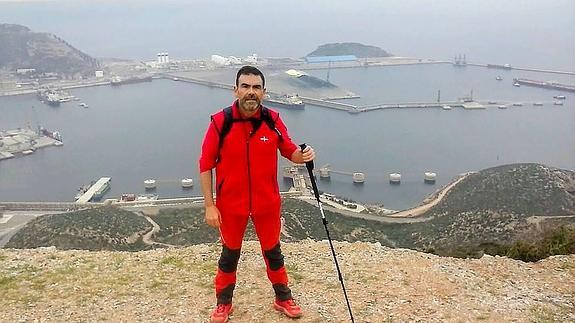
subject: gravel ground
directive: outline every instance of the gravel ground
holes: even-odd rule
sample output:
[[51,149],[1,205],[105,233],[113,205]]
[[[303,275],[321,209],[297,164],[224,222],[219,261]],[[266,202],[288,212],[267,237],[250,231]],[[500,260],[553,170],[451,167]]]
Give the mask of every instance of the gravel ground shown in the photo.
[[[445,258],[403,249],[390,249],[377,244],[336,242],[335,246],[356,322],[452,322],[485,321],[490,322],[575,321],[575,255],[552,257],[533,264],[501,257],[486,256],[480,259],[463,259]],[[215,301],[212,286],[220,246],[214,244],[130,253],[121,252],[59,251],[53,248],[26,250],[0,249],[0,322],[71,322],[86,321],[207,322]],[[349,317],[327,242],[304,241],[282,245],[295,298],[305,311],[299,322],[347,322]],[[234,304],[235,310],[229,322],[291,322],[271,307],[273,292],[266,277],[258,242],[246,242],[241,256]]]

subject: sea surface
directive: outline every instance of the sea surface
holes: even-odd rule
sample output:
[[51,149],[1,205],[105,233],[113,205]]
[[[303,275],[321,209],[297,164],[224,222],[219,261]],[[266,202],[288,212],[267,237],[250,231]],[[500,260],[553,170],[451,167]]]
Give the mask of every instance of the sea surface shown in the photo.
[[[495,100],[499,102],[522,102],[524,106],[505,109],[492,108],[481,110],[412,109],[376,111],[354,115],[339,111],[308,105],[304,111],[279,110],[295,142],[311,144],[317,151],[316,167],[328,164],[335,170],[346,172],[360,171],[366,174],[366,184],[354,186],[350,176],[333,174],[330,182],[319,181],[320,189],[363,202],[383,203],[388,208],[401,209],[418,204],[424,198],[462,173],[508,163],[533,162],[561,168],[575,169],[575,96],[571,93],[522,86],[512,87],[512,77],[551,78],[568,83],[575,83],[572,76],[496,70],[470,66],[462,68],[439,64],[346,69],[333,69],[330,76],[332,82],[359,94],[361,98],[348,101],[360,105],[397,102],[436,101],[438,89],[444,102],[472,93],[477,100]],[[72,90],[73,94],[89,105],[87,109],[79,107],[77,102],[66,103],[56,108],[45,105],[31,95],[0,98],[0,130],[39,125],[62,132],[65,146],[42,149],[29,156],[0,161],[0,201],[72,201],[78,187],[104,176],[112,176],[112,186],[106,197],[117,197],[123,193],[145,193],[143,181],[149,178],[158,180],[157,194],[163,197],[200,196],[197,161],[203,136],[209,121],[209,116],[233,101],[233,92],[168,80],[156,80],[149,83],[123,85],[119,87],[104,86]],[[427,171],[437,172],[436,185],[423,184],[423,175]],[[388,175],[394,172],[402,173],[402,185],[389,185]],[[193,189],[185,190],[180,187],[180,179],[190,177],[196,181]],[[553,96],[560,94],[567,95],[564,106],[553,106]],[[319,77],[325,77],[325,69],[309,72]],[[533,106],[532,102],[544,102],[542,107]],[[280,180],[283,190],[288,184]],[[499,75],[503,77],[502,81],[494,80]]]

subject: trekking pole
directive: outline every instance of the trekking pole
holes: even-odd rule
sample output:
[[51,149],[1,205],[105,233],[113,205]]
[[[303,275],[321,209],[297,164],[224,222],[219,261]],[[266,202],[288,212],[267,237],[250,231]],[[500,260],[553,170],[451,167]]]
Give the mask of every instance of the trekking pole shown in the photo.
[[[325,228],[331,250],[338,276],[340,282],[342,287],[350,317],[352,323],[355,322],[353,317],[352,310],[350,304],[345,287],[343,277],[341,272],[333,245],[327,225],[327,221],[325,217],[321,201],[320,200],[319,193],[313,172],[314,165],[313,161],[305,162],[312,185],[313,189],[321,214],[323,224]],[[300,145],[302,152],[307,146],[305,143]]]

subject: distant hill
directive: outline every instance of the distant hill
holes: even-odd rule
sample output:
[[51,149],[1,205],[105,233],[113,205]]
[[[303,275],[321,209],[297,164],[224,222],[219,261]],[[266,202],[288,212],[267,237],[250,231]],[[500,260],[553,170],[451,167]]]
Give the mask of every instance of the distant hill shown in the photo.
[[70,213],[47,215],[39,217],[33,220],[15,234],[5,246],[7,248],[33,248],[54,246],[62,250],[76,249],[93,250],[115,250],[122,251],[145,250],[151,247],[142,243],[142,235],[152,229],[151,224],[143,217],[127,211],[113,207],[103,207],[95,209],[88,209]]
[[48,33],[41,33],[33,32],[28,28],[24,26],[12,24],[0,24],[0,68],[11,70],[33,68],[38,72],[43,73],[49,72],[54,73],[64,74],[87,73],[95,70],[100,66],[97,60],[70,45],[64,40],[55,35]]
[[[409,226],[406,230],[413,239],[413,245],[418,248],[447,249],[456,247],[495,243],[508,243],[519,240],[531,240],[541,238],[541,233],[533,232],[534,227],[550,230],[563,224],[575,224],[575,172],[554,168],[539,164],[512,164],[487,169],[470,175],[453,188],[441,202],[423,215],[423,217],[433,217],[430,221]],[[549,225],[541,227],[541,221]]]
[[354,55],[359,58],[378,57],[388,57],[393,55],[380,48],[375,46],[365,45],[359,43],[349,42],[344,43],[331,43],[322,45],[312,52],[305,56],[327,56],[350,55]]

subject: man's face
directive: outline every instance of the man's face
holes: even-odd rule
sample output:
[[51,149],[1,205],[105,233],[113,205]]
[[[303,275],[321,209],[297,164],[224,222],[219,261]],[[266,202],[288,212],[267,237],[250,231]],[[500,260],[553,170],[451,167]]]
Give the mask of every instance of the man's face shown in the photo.
[[265,90],[263,87],[263,81],[259,75],[248,74],[239,76],[238,83],[234,91],[236,97],[239,101],[239,107],[241,112],[246,116],[250,116],[254,114],[257,110],[261,103],[265,94]]

